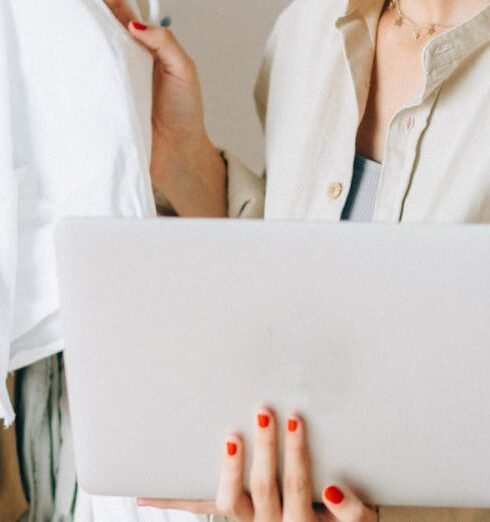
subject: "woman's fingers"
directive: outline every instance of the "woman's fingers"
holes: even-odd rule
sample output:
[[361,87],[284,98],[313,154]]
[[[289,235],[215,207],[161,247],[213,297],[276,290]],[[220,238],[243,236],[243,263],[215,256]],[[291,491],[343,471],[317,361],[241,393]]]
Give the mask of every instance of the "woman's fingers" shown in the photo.
[[273,522],[281,520],[281,507],[277,476],[277,443],[278,439],[277,426],[277,422],[275,417],[270,410],[264,409],[259,411],[256,417],[256,429],[254,453],[250,481],[250,486],[255,514],[255,518],[256,522]]
[[377,522],[377,515],[375,511],[369,508],[356,496],[346,488],[332,485],[324,489],[323,498],[324,504],[337,521],[342,522]]
[[191,59],[177,40],[170,29],[162,27],[157,27],[149,26],[133,20],[129,23],[128,28],[131,34],[151,52],[155,55],[158,61],[166,73],[170,74],[183,80],[189,79],[190,80],[194,79],[194,64]]
[[116,18],[120,21],[120,23],[126,27],[130,21],[134,19],[134,15],[132,11],[128,8],[124,0],[103,0],[106,4],[111,10]]
[[164,68],[166,72],[182,79],[192,71],[194,64],[183,48],[179,43],[171,31],[166,27],[153,27],[136,20],[134,14],[127,6],[124,0],[103,0],[111,10],[116,18],[127,28],[131,34],[151,52],[154,54]]
[[301,417],[293,416],[288,419],[286,427],[282,505],[277,476],[278,429],[276,417],[272,411],[263,408],[257,415],[254,453],[250,481],[251,499],[244,490],[245,466],[245,450],[243,440],[237,436],[229,437],[224,446],[220,482],[216,502],[205,501],[138,499],[138,505],[187,511],[196,514],[216,514],[225,515],[237,522],[275,522],[286,521],[317,522],[321,521],[350,522],[377,522],[378,517],[376,512],[368,507],[348,488],[332,485],[324,489],[323,501],[326,511],[314,510],[313,503],[311,468],[308,449],[306,425]]
[[214,501],[169,500],[163,499],[138,498],[136,503],[140,507],[153,507],[163,509],[167,509],[184,511],[196,514],[217,514],[217,510]]
[[288,520],[305,520],[305,516],[310,513],[312,519],[313,515],[312,505],[313,501],[310,463],[308,449],[306,427],[304,422],[299,416],[293,416],[288,419],[286,429],[284,463],[283,493],[284,511],[285,518]]
[[243,441],[239,437],[233,436],[228,439],[225,445],[225,449],[222,464],[220,482],[216,502],[216,507],[219,513],[231,517],[238,522],[252,522],[254,517],[253,507],[250,499],[246,493],[244,487],[245,454]]

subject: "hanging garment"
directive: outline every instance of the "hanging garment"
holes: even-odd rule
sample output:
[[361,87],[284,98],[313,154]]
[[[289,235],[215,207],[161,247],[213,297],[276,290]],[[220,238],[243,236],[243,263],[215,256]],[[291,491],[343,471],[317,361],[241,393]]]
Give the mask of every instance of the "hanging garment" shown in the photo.
[[[21,459],[30,505],[24,519],[36,522],[155,522],[186,522],[207,519],[183,513],[137,508],[134,499],[91,497],[76,485],[69,418],[57,354],[63,349],[53,247],[54,224],[60,217],[70,215],[155,216],[155,211],[149,175],[151,130],[152,58],[117,21],[102,0],[5,0],[0,3],[0,395],[0,417],[11,423],[14,413],[3,383],[8,370],[23,368],[20,401],[19,430]],[[127,1],[138,18],[156,23],[160,14],[157,0]]]
[[73,521],[77,502],[77,487],[72,445],[71,430],[67,401],[66,388],[61,369],[62,360],[59,354],[44,359],[17,372],[18,388],[20,392],[17,404],[16,426],[19,438],[19,454],[24,485],[29,502],[29,511],[22,517],[21,522],[68,522]]
[[10,59],[13,55],[10,41],[6,38],[7,30],[6,3],[0,3],[0,418],[4,418],[6,426],[12,423],[14,415],[6,385],[7,370],[10,362],[10,351],[17,258],[16,254],[17,232],[17,190],[14,166],[12,135],[12,78],[10,74]]
[[[3,384],[7,371],[23,367],[62,350],[53,242],[54,225],[58,218],[68,215],[93,215],[155,216],[149,173],[151,129],[152,58],[113,16],[102,0],[4,0],[0,4],[0,378],[0,414],[9,424],[13,418],[13,411]],[[136,4],[132,6],[138,16],[157,14],[157,2],[152,0],[151,4],[142,1],[143,11]]]

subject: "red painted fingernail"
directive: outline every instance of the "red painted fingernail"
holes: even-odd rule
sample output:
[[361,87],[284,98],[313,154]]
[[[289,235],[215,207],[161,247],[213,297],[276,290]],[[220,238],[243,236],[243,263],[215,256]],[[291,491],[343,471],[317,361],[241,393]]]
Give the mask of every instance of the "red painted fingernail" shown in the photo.
[[270,420],[269,415],[265,414],[259,414],[257,415],[257,419],[258,425],[262,428],[266,428],[269,426]]
[[343,493],[338,487],[334,486],[330,486],[325,489],[324,494],[325,498],[330,502],[334,504],[341,504],[344,499],[344,495]]
[[296,419],[292,418],[288,419],[288,431],[290,432],[294,432],[296,431],[298,426],[298,422]]
[[135,21],[132,21],[132,24],[135,29],[140,30],[146,30],[148,26],[139,22]]
[[233,442],[227,442],[227,452],[229,456],[235,456],[237,452],[237,444]]

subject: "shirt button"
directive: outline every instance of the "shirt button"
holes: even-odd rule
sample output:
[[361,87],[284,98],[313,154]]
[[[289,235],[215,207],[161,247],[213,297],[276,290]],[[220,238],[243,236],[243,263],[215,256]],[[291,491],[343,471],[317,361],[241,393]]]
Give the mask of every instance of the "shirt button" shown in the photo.
[[333,182],[327,185],[327,196],[331,199],[335,199],[339,198],[342,193],[343,189],[343,187],[341,183],[337,182]]
[[405,127],[407,131],[411,131],[413,129],[415,122],[415,117],[412,115],[410,115],[406,118],[405,123]]

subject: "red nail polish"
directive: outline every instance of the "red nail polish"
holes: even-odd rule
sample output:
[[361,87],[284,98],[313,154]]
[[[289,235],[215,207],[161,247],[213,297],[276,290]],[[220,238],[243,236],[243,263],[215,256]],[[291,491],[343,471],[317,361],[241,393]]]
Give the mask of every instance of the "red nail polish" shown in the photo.
[[257,416],[257,420],[259,427],[263,428],[267,428],[269,426],[270,420],[269,415],[265,414],[258,414]]
[[344,495],[340,489],[338,487],[334,486],[330,486],[325,489],[324,494],[325,498],[329,501],[334,504],[341,504],[344,499]]
[[132,21],[132,24],[135,29],[140,30],[146,30],[148,26],[139,22],[135,21]]
[[289,419],[288,420],[288,431],[290,432],[294,432],[296,431],[298,426],[298,421],[295,419],[291,418]]
[[237,452],[237,444],[233,442],[227,442],[227,452],[229,456],[235,456]]

